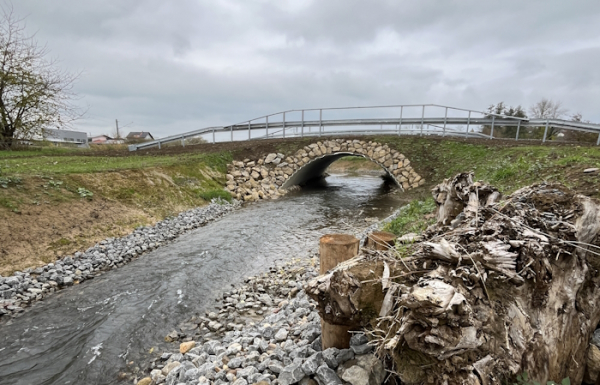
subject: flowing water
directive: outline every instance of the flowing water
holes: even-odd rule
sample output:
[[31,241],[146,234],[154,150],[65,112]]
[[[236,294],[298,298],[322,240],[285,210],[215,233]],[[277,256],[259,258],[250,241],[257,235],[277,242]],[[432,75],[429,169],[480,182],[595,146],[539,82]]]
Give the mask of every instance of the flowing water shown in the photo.
[[325,183],[290,194],[282,199],[249,205],[223,218],[183,235],[175,241],[146,254],[126,265],[80,285],[66,289],[29,308],[23,315],[7,323],[0,324],[0,384],[32,385],[37,384],[120,384],[118,373],[125,370],[128,361],[143,361],[151,347],[161,343],[165,335],[181,322],[210,307],[218,293],[248,276],[267,269],[274,264],[293,257],[304,256],[311,250],[316,250],[320,235],[336,232],[350,232],[354,229],[368,227],[367,219],[385,217],[402,204],[402,195],[377,176],[331,175]]

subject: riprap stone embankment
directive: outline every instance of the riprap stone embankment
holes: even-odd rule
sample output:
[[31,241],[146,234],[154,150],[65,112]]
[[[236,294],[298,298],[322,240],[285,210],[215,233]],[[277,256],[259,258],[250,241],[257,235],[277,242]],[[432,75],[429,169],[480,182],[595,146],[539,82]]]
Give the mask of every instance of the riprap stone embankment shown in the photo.
[[23,312],[24,308],[63,288],[84,282],[97,276],[104,271],[120,267],[142,254],[174,240],[179,236],[186,232],[199,227],[230,212],[239,206],[238,201],[233,204],[222,201],[213,201],[207,206],[186,211],[172,218],[166,219],[157,223],[153,226],[140,227],[129,235],[119,238],[108,238],[83,252],[79,252],[43,266],[15,272],[12,276],[6,277],[0,276],[0,317]]

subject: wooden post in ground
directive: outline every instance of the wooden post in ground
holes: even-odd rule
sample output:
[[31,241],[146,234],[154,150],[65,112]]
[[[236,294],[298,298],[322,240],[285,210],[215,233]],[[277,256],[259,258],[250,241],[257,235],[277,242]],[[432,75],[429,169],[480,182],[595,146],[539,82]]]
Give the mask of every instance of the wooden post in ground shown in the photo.
[[394,246],[396,241],[396,235],[392,233],[383,231],[373,231],[367,238],[365,243],[365,247],[376,250],[386,250]]
[[[359,246],[359,240],[352,235],[342,234],[328,234],[321,237],[319,246],[320,258],[320,274],[324,274],[329,270],[341,263],[354,257],[358,254]],[[330,347],[335,347],[339,349],[344,349],[349,348],[350,335],[349,331],[351,327],[343,325],[333,325],[321,320],[322,330],[322,348],[324,350]]]

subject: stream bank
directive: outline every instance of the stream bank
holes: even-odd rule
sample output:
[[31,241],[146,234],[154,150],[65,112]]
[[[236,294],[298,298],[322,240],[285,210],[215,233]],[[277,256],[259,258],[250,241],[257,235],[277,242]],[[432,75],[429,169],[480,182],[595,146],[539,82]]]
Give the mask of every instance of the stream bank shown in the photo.
[[177,327],[181,321],[190,319],[194,314],[201,315],[212,306],[227,284],[241,285],[249,275],[257,276],[276,264],[283,263],[295,257],[306,257],[322,234],[337,232],[350,232],[389,215],[392,207],[403,205],[403,195],[394,193],[393,187],[382,183],[381,177],[329,176],[326,185],[291,193],[278,200],[248,205],[202,227],[190,231],[162,247],[157,248],[121,267],[78,285],[71,286],[34,304],[17,319],[0,327],[0,376],[6,385],[55,384],[77,384],[81,383],[112,384],[131,383],[119,377],[119,372],[126,372],[130,362],[145,362],[154,352],[169,350],[164,335]]
[[207,206],[186,211],[173,218],[169,218],[159,222],[153,226],[149,226],[137,228],[133,233],[121,238],[108,238],[82,252],[78,251],[55,262],[40,267],[27,269],[15,272],[12,276],[4,277],[0,276],[0,316],[16,315],[23,312],[25,308],[64,288],[82,283],[87,280],[93,279],[108,270],[119,268],[146,252],[151,251],[172,241],[184,233],[202,226],[240,207],[238,202],[231,203],[215,199]]

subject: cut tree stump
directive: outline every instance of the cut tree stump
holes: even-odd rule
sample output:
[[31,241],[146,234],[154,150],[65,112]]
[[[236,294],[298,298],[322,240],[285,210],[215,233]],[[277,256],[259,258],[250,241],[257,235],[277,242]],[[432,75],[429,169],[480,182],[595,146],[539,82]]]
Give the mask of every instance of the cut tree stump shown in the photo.
[[[352,235],[342,234],[328,234],[321,237],[319,246],[320,258],[320,274],[324,274],[328,271],[334,268],[340,263],[350,259],[357,255],[359,250],[359,240]],[[321,320],[322,332],[322,346],[323,350],[332,347],[343,349],[349,348],[350,335],[349,331],[351,327],[344,325],[333,325]]]
[[375,250],[386,250],[394,246],[397,238],[395,234],[389,232],[381,231],[373,231],[367,238],[365,244],[365,248],[369,248]]
[[359,241],[355,236],[344,234],[326,234],[320,238],[319,250],[320,256],[320,274],[324,274],[335,267],[340,263],[352,258],[358,254],[359,246]]

